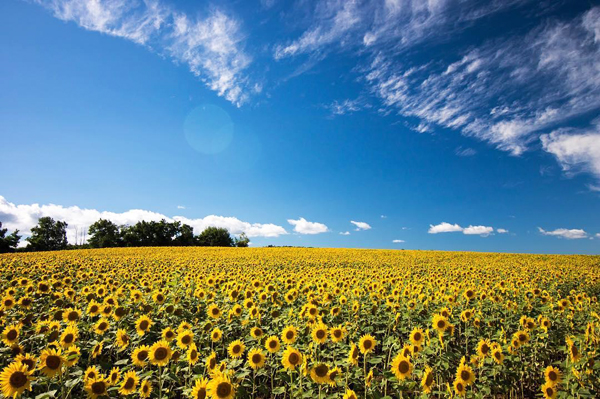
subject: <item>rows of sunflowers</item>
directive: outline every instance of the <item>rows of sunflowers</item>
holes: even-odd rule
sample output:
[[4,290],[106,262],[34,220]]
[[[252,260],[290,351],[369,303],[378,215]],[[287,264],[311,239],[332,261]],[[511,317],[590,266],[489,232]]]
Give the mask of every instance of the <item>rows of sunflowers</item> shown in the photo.
[[265,248],[131,248],[0,255],[1,311],[0,386],[4,397],[64,398],[300,398],[467,397],[471,398],[596,397],[600,394],[600,306],[597,300],[600,289],[600,257],[329,249]]

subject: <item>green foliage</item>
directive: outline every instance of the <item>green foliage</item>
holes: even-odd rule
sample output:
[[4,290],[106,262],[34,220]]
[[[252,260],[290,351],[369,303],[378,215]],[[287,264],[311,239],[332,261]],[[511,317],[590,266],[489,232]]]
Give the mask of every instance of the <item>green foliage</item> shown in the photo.
[[18,233],[18,230],[15,230],[12,234],[6,235],[8,229],[2,229],[2,222],[0,222],[0,253],[13,252],[16,248],[19,242],[21,237]]
[[248,247],[250,241],[246,234],[245,233],[241,233],[239,237],[236,239],[235,240],[235,246],[240,247]]
[[38,251],[57,250],[67,249],[67,244],[66,229],[68,225],[66,222],[60,221],[56,221],[50,217],[43,217],[38,220],[38,225],[31,229],[32,235],[26,239],[29,243],[27,247],[30,250]]
[[88,241],[90,247],[95,248],[115,247],[122,246],[122,241],[119,227],[111,221],[103,219],[100,219],[91,225],[88,230],[90,237]]
[[227,229],[223,228],[213,227],[207,227],[196,239],[198,246],[209,246],[226,247],[230,247],[234,246],[234,242]]

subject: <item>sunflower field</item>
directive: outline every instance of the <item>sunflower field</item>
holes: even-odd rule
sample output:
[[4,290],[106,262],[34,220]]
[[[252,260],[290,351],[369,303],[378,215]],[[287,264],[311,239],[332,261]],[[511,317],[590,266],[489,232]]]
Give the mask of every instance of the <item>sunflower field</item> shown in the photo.
[[600,256],[570,256],[411,251],[275,248],[195,248],[129,248],[10,254],[0,256],[1,308],[0,386],[3,397],[48,398],[345,398],[463,397],[476,398],[591,398],[600,396]]

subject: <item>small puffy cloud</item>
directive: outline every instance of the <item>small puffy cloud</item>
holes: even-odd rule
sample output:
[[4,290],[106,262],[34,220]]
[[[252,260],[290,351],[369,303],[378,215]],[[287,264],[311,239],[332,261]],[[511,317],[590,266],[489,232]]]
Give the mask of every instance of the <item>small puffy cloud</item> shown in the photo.
[[357,228],[356,227],[356,231],[363,230],[367,230],[371,229],[371,226],[367,223],[363,222],[351,221],[350,223],[354,224]]
[[406,241],[404,240],[396,239],[391,242],[395,243],[403,243]]
[[178,205],[177,208],[178,209],[182,209],[180,210],[186,209],[186,207],[182,205]]
[[596,234],[595,235],[596,238],[600,238],[600,233],[598,233]]
[[386,215],[382,215],[380,216],[382,219],[386,219],[388,217]]
[[478,225],[480,226],[473,226],[471,225],[466,228],[463,229],[463,234],[470,235],[477,235],[486,236],[492,233],[495,230],[491,227]]
[[12,231],[17,229],[26,237],[30,235],[30,229],[36,225],[39,218],[47,216],[57,220],[68,222],[67,238],[70,243],[82,241],[82,232],[86,232],[91,224],[102,218],[110,220],[118,225],[132,225],[140,221],[159,221],[163,219],[169,222],[178,221],[191,226],[197,235],[206,228],[210,226],[226,228],[232,234],[246,233],[247,237],[277,237],[288,233],[283,227],[273,224],[249,223],[233,217],[210,215],[203,218],[192,219],[180,216],[170,217],[160,213],[139,209],[133,209],[120,213],[90,209],[83,209],[77,206],[66,206],[51,204],[44,205],[34,204],[24,204],[18,205],[7,201],[4,197],[0,196],[0,219],[5,227]]
[[463,230],[463,229],[460,225],[456,224],[452,224],[445,222],[443,222],[437,225],[430,225],[430,227],[428,231],[429,234],[434,234],[452,232],[459,232]]
[[348,231],[344,232],[341,232],[338,234],[346,236],[352,234]]
[[582,131],[570,129],[560,129],[549,134],[540,136],[540,139],[544,150],[552,154],[560,164],[564,172],[568,175],[573,175],[582,172],[589,172],[600,180],[600,126],[596,126],[596,130]]
[[507,229],[499,228],[496,231],[500,234],[505,234],[510,232]]
[[316,222],[311,222],[301,217],[298,220],[288,219],[288,223],[294,226],[294,231],[301,234],[317,234],[324,233],[329,231],[328,227],[324,224]]
[[588,237],[587,233],[581,229],[570,229],[562,228],[556,229],[552,231],[547,231],[538,226],[539,232],[544,235],[550,236],[554,236],[559,238],[572,239],[582,239]]

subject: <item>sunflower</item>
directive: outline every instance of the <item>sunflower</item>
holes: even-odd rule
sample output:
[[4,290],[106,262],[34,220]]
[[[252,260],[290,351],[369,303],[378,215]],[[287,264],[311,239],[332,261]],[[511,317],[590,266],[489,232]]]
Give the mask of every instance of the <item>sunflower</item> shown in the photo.
[[248,362],[251,368],[255,370],[259,369],[263,367],[266,359],[264,354],[261,349],[257,348],[253,348],[255,349],[250,350],[248,354]]
[[12,309],[15,305],[16,302],[14,297],[13,296],[9,294],[2,298],[1,306],[4,310],[8,310]]
[[84,377],[84,381],[86,381],[92,379],[100,378],[102,377],[100,372],[96,366],[89,366],[85,371],[83,375]]
[[139,379],[135,371],[127,371],[123,377],[122,382],[118,391],[122,395],[128,395],[134,393],[139,382]]
[[89,304],[87,308],[87,313],[91,316],[95,316],[99,314],[100,312],[100,304],[97,302],[93,300],[89,303]]
[[213,399],[232,399],[235,395],[235,389],[233,385],[227,376],[220,374],[211,379],[206,385],[207,396]]
[[455,393],[460,396],[464,396],[466,392],[466,387],[463,381],[458,379],[456,379],[453,384]]
[[20,334],[20,326],[16,325],[13,324],[5,328],[2,333],[2,339],[6,346],[12,346],[17,343],[18,343],[18,339]]
[[266,339],[265,343],[265,347],[269,353],[275,353],[279,351],[280,347],[280,342],[278,337],[274,336],[271,336]]
[[347,360],[349,364],[354,365],[358,365],[358,361],[359,351],[357,346],[353,343],[352,342],[348,355]]
[[289,345],[293,344],[296,341],[297,337],[297,328],[291,325],[287,325],[289,326],[285,327],[283,331],[282,330],[281,338],[283,342]]
[[424,332],[422,329],[418,328],[414,328],[410,334],[410,335],[409,339],[413,345],[421,346],[424,341],[425,337]]
[[471,367],[461,362],[461,363],[457,370],[456,375],[456,380],[458,381],[462,381],[466,387],[472,384],[475,380],[475,376],[473,371]]
[[555,399],[556,397],[557,391],[556,386],[548,382],[546,382],[542,387],[542,391],[544,399]]
[[217,365],[216,354],[217,353],[213,352],[206,358],[205,363],[205,365],[209,372],[210,373],[212,373],[215,369]]
[[63,321],[66,323],[73,323],[78,321],[81,317],[81,311],[77,309],[73,308],[67,308],[63,313]]
[[486,339],[481,339],[478,344],[477,347],[477,352],[479,356],[483,359],[488,356],[490,355],[491,349],[489,341]]
[[544,374],[546,383],[552,385],[550,386],[555,386],[559,384],[560,384],[562,375],[561,376],[561,372],[559,369],[550,365],[545,369]]
[[43,350],[40,356],[39,361],[39,365],[38,367],[44,375],[50,378],[62,372],[62,366],[65,362],[60,349],[48,348]]
[[205,378],[201,378],[196,380],[192,390],[190,396],[191,399],[205,399],[207,396],[207,388],[208,380]]
[[165,341],[158,341],[151,346],[149,353],[149,357],[151,364],[161,366],[167,365],[172,355],[172,351],[169,346],[169,344]]
[[81,356],[81,350],[76,345],[72,345],[66,350],[64,355],[65,361],[65,366],[70,367],[74,365],[79,361],[79,357]]
[[190,365],[194,365],[198,362],[199,358],[199,354],[195,343],[192,343],[188,348],[186,355],[186,359]]
[[149,357],[150,347],[146,345],[142,345],[134,350],[131,356],[133,364],[139,367],[143,367],[147,364]]
[[26,364],[14,362],[4,368],[0,374],[0,383],[3,395],[8,398],[11,397],[15,398],[18,396],[22,395],[25,390],[31,390],[31,379],[32,381],[31,372]]
[[315,343],[322,344],[326,342],[327,340],[328,330],[327,326],[321,323],[319,323],[312,328],[311,334],[312,338]]
[[61,334],[60,339],[60,345],[64,348],[68,348],[75,343],[79,336],[79,332],[77,327],[74,325],[68,325],[63,333]]
[[256,339],[260,339],[263,335],[264,334],[263,330],[259,327],[253,327],[250,333],[252,337]]
[[139,394],[141,398],[149,398],[152,392],[152,385],[151,381],[146,379],[141,384],[139,390]]
[[28,354],[19,354],[15,359],[16,364],[17,363],[25,364],[30,372],[34,372],[36,368],[37,362],[37,361],[36,357],[32,355],[27,353]]
[[341,372],[341,371],[338,367],[334,367],[336,368],[331,369],[327,376],[328,380],[328,384],[333,387],[334,386],[336,385],[336,379],[340,376]]
[[235,340],[229,344],[228,349],[229,356],[233,358],[238,358],[242,356],[245,350],[245,346],[243,342],[240,340]]
[[342,399],[358,399],[358,397],[354,390],[348,389],[346,389],[345,393]]
[[504,355],[502,351],[502,348],[498,346],[493,349],[492,350],[492,357],[497,364],[503,364],[504,359]]
[[100,341],[95,345],[94,346],[92,350],[91,357],[94,358],[98,357],[101,353],[103,349],[103,345],[104,341]]
[[391,367],[391,369],[394,374],[399,380],[403,380],[407,377],[411,375],[413,369],[413,365],[410,361],[410,358],[406,357],[401,353],[394,358]]
[[434,378],[432,369],[428,366],[426,366],[426,367],[421,380],[421,386],[423,390],[424,393],[430,393],[432,390],[433,385],[435,381]]
[[373,369],[370,369],[370,370],[366,377],[365,382],[366,386],[369,387],[371,386],[374,376],[374,372]]
[[519,331],[514,334],[514,339],[515,337],[519,344],[519,347],[528,343],[530,339],[529,333],[525,331]]
[[302,365],[303,358],[302,354],[294,348],[290,346],[288,346],[283,353],[282,360],[282,364],[285,369],[294,371],[297,366]]
[[212,342],[218,342],[222,339],[222,335],[223,335],[222,331],[220,328],[216,328],[212,330],[211,334],[211,338]]
[[374,349],[377,344],[377,342],[371,335],[367,334],[368,335],[364,335],[360,338],[359,345],[360,352],[364,354],[367,354],[374,350]]
[[97,322],[94,327],[94,331],[99,335],[102,335],[109,329],[110,325],[109,321],[105,318],[100,318]]
[[193,343],[194,335],[192,331],[190,330],[184,330],[179,333],[177,337],[177,346],[182,349],[186,349],[189,345]]
[[566,340],[567,346],[569,353],[570,358],[573,363],[577,362],[581,359],[581,355],[578,348],[575,343],[571,337],[568,337]]
[[150,318],[146,315],[142,315],[137,319],[136,324],[136,330],[139,336],[143,336],[146,332],[148,332],[152,324],[152,322]]
[[115,367],[113,367],[110,372],[108,377],[108,381],[111,386],[116,385],[118,382],[120,378],[120,372],[119,368]]
[[439,314],[435,314],[432,321],[433,328],[439,332],[440,333],[442,333],[448,328],[449,324],[447,318]]
[[322,363],[319,363],[310,370],[310,375],[313,381],[319,384],[326,384],[330,381],[328,376],[329,372],[329,368],[326,364]]
[[222,313],[221,309],[215,304],[210,304],[212,305],[209,305],[207,312],[209,316],[210,317],[214,319],[218,319],[221,317]]
[[109,384],[105,379],[101,377],[96,377],[98,378],[94,378],[87,380],[84,388],[88,394],[88,397],[94,399],[98,397],[107,395],[107,391]]
[[342,326],[338,326],[330,329],[329,333],[330,333],[331,340],[336,343],[341,341],[344,337],[346,331],[344,327]]
[[128,346],[130,342],[130,338],[128,334],[125,329],[118,329],[118,330],[116,334],[116,343],[119,348],[119,352],[123,350]]

